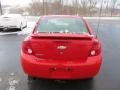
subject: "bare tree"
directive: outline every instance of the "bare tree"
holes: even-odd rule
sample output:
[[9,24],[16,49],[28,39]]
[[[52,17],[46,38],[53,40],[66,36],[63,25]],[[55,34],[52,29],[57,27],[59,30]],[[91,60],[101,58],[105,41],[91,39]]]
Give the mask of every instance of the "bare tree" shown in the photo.
[[72,0],[72,5],[74,12],[71,13],[77,14],[76,13],[76,4],[74,0]]
[[72,4],[73,3],[74,10],[74,14],[78,15],[79,11],[77,10],[79,10],[78,5],[79,7],[78,0],[73,0]]
[[43,15],[47,15],[48,13],[48,0],[42,0],[43,6]]
[[54,2],[52,4],[53,14],[62,14],[62,0],[54,0]]
[[19,8],[11,8],[10,10],[9,8],[9,13],[14,13],[23,14],[24,10],[25,9]]
[[42,0],[43,4],[43,14],[45,14],[45,0]]
[[[87,16],[95,16],[93,15],[99,12],[98,10],[98,7],[96,7],[99,1],[100,0],[70,0],[72,1],[66,0],[31,0],[32,2],[30,3],[28,8],[27,9],[28,12],[32,15],[39,15],[54,14],[71,14]],[[111,16],[113,15],[114,11],[116,11],[118,15],[119,10],[115,8],[118,8],[116,7],[118,3],[116,2],[119,0],[103,0],[107,2],[106,3],[103,4],[106,5],[104,9],[105,12],[101,12],[104,13],[105,13],[105,15],[111,14]],[[110,2],[107,1],[112,1]]]
[[27,10],[31,15],[41,15],[43,11],[43,8],[41,2],[38,0],[31,0],[31,4],[30,2],[28,9],[27,7]]
[[109,8],[110,0],[107,0],[103,2],[106,4],[105,9],[105,15],[106,17],[109,13],[107,12],[109,12]]
[[111,16],[113,16],[114,11],[118,0],[111,0]]
[[65,1],[61,0],[60,0],[61,6],[61,14],[63,14],[64,6],[63,8],[64,4],[63,6],[64,3],[63,2]]
[[81,0],[80,4],[81,2],[81,5],[80,6],[82,10],[81,11],[83,15],[87,15],[88,9],[88,0]]
[[89,7],[88,5],[89,9],[89,15],[92,16],[92,15],[95,11],[95,10],[98,0],[88,0]]

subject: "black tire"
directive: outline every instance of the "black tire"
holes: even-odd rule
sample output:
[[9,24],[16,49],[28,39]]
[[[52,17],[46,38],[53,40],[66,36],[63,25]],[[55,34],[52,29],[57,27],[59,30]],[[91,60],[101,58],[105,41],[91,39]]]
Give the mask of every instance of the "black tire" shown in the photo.
[[0,32],[4,31],[3,30],[3,28],[0,28]]
[[88,78],[85,80],[91,81],[95,78],[93,77],[89,78]]
[[34,80],[37,78],[30,76],[27,77],[27,78],[29,81]]

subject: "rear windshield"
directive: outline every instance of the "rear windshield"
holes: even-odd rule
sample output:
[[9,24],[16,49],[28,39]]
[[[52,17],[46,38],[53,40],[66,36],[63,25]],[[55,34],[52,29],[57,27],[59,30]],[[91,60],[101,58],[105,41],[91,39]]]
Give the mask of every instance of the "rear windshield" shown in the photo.
[[38,28],[37,26],[36,32],[40,32],[38,33],[42,32],[46,32],[61,33],[84,33],[82,34],[87,33],[88,33],[88,31],[85,25],[84,26],[84,22],[80,19],[74,18],[42,18],[40,22],[39,23]]

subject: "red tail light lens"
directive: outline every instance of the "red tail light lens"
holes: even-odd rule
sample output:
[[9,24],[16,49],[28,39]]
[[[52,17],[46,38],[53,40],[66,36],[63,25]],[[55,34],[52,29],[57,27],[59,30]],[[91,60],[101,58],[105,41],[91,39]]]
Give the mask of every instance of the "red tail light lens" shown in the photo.
[[101,46],[99,42],[100,41],[95,41],[93,44],[92,48],[90,52],[90,56],[96,56],[100,54],[101,50]]
[[33,51],[31,47],[30,41],[24,41],[22,45],[22,50],[25,54],[29,54],[29,55],[33,54]]

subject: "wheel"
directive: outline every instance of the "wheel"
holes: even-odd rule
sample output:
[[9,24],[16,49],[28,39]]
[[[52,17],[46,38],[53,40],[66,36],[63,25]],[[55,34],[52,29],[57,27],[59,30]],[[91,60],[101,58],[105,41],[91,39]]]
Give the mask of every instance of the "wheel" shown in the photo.
[[90,77],[92,78],[88,78],[85,80],[89,81],[93,81],[94,79],[94,77]]
[[37,79],[36,78],[28,75],[27,79],[30,81],[33,80]]
[[3,30],[3,28],[0,28],[0,32],[4,31]]

